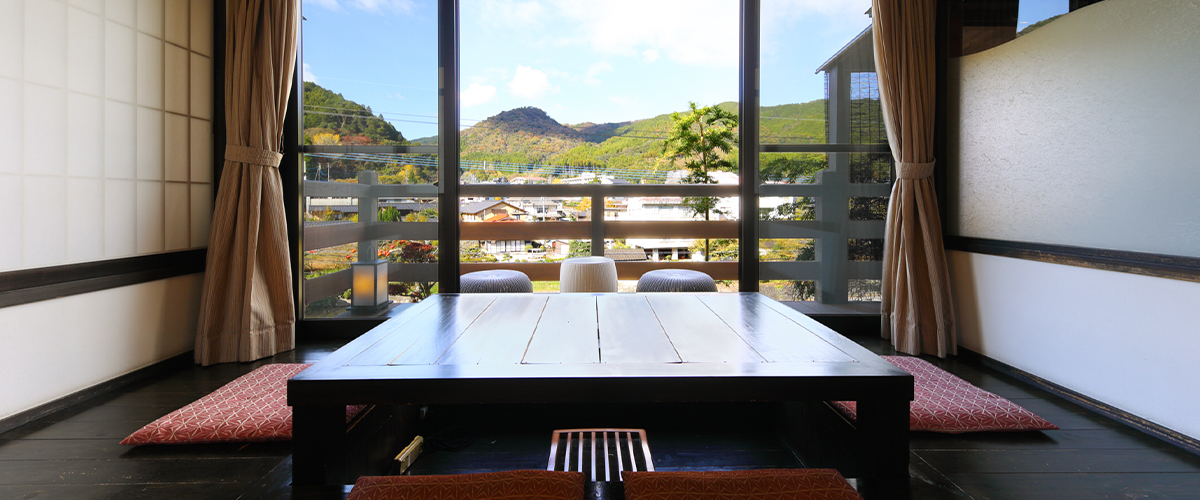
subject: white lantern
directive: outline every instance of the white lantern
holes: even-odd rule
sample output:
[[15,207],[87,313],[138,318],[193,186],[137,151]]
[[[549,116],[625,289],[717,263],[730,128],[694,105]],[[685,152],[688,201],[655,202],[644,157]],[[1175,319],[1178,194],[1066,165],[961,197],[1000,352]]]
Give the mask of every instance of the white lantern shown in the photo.
[[351,312],[376,312],[390,303],[387,294],[388,260],[378,260],[373,262],[357,262],[351,263],[352,278],[351,299]]

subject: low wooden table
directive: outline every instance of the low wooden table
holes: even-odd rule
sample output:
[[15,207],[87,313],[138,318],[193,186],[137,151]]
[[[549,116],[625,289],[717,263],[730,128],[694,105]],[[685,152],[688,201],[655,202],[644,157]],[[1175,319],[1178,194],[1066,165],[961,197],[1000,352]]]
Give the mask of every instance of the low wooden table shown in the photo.
[[854,442],[840,444],[851,449],[860,464],[859,488],[866,498],[906,498],[908,490],[908,406],[913,397],[913,377],[807,316],[760,294],[673,293],[669,294],[491,294],[435,295],[371,330],[288,382],[288,403],[294,407],[294,484],[345,484],[354,480],[346,475],[344,441],[344,408],[346,404],[616,403],[857,400],[858,414]]

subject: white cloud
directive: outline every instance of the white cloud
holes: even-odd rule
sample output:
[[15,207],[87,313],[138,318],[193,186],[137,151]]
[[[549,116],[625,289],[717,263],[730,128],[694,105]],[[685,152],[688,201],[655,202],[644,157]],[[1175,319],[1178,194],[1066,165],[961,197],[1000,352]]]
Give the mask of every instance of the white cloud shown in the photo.
[[[663,59],[686,65],[735,68],[738,64],[739,30],[737,3],[727,0],[692,0],[688,2],[670,2],[654,0],[610,0],[602,3],[591,0],[544,0],[545,7],[538,10],[542,24],[547,25],[566,23],[574,34],[559,40],[560,44],[585,44],[600,55],[638,57],[648,64]],[[803,36],[848,40],[862,30],[867,19],[863,14],[870,6],[871,0],[790,0],[763,2],[763,22],[764,50],[770,50],[778,43],[798,40],[793,26],[799,21],[817,22],[823,27],[822,32]],[[489,0],[512,5],[516,0]]]
[[466,108],[489,102],[496,98],[496,87],[491,85],[482,85],[478,83],[472,83],[467,89],[462,92],[460,100],[462,107]]
[[[864,14],[871,6],[871,0],[844,0],[833,2],[826,0],[791,0],[786,2],[773,1],[762,3],[762,50],[765,56],[773,56],[777,53],[786,54],[795,52],[797,44],[809,45],[811,41],[829,41],[835,51],[855,36],[870,24],[870,18]],[[798,24],[817,21],[821,27],[819,31],[804,30],[798,33]]]
[[540,25],[546,12],[545,6],[535,0],[484,0],[479,7],[484,13],[483,18],[497,25],[509,27],[528,27]]
[[586,71],[583,82],[592,85],[598,85],[602,83],[599,79],[596,78],[599,74],[612,71],[613,67],[611,64],[605,61],[601,61],[591,65]]
[[313,74],[311,70],[311,66],[307,63],[303,63],[302,68],[302,81],[317,83],[317,77]]
[[576,24],[583,41],[598,53],[631,57],[640,57],[648,50],[654,50],[661,56],[681,64],[707,66],[736,67],[738,59],[738,21],[737,3],[726,0],[693,0],[685,4],[679,3],[639,0],[614,0],[607,2],[596,2],[592,0],[558,0],[553,4],[565,16]]
[[532,99],[538,99],[553,89],[546,73],[528,66],[521,66],[519,65],[516,70],[515,75],[508,85],[509,90],[519,96]]

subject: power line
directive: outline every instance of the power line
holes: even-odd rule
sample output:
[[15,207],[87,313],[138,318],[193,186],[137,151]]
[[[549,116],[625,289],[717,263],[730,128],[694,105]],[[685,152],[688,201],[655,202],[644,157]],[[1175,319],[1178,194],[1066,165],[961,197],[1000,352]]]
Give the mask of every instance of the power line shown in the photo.
[[[305,105],[305,107],[347,110],[366,114],[347,114],[322,111],[304,111],[309,114],[354,118],[370,118],[390,122],[429,124],[437,125],[437,122],[391,118],[385,118],[387,114],[403,116],[424,117],[437,118],[431,115],[423,115],[379,112],[379,116],[374,115],[371,111],[340,107],[327,106]],[[667,139],[667,135],[639,135],[612,133],[613,134],[583,132],[572,129],[577,134],[585,137],[624,138],[663,140]],[[762,135],[766,138],[777,139],[787,139],[800,138],[814,140],[809,135],[778,135],[769,133]],[[822,119],[771,117],[760,117],[764,118],[797,121],[815,121],[826,122]],[[472,128],[477,128],[497,130],[503,127],[499,125],[487,125],[480,122],[470,126]],[[477,121],[472,119],[462,119]]]

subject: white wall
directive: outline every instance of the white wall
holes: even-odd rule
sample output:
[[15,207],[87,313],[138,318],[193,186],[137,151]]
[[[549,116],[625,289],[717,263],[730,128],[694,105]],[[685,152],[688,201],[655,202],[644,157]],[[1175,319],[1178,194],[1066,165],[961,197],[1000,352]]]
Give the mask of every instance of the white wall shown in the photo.
[[1196,355],[1200,352],[1200,332],[1196,311],[1200,301],[1200,283],[1189,282],[986,255],[952,251],[947,254],[955,292],[960,345],[1192,437],[1200,437],[1200,392],[1194,387],[1200,376]]
[[961,86],[957,99],[951,96],[960,125],[950,144],[959,151],[949,159],[964,167],[948,180],[951,196],[949,234],[1200,257],[1200,196],[1196,195],[1200,180],[1200,91],[1200,4],[1195,0],[1106,0],[1064,16],[1027,35],[987,51],[958,59]]
[[[1200,174],[1195,147],[1200,141],[1200,3],[1195,0],[1107,0],[1065,16],[1008,44],[957,60],[951,66],[951,131],[948,158],[948,234],[1007,240],[1200,256]],[[1200,328],[1195,311],[1200,303],[1200,284],[1196,283],[952,251],[948,254],[963,346],[1192,437],[1200,439],[1200,392],[1192,388],[1200,376]]]
[[[0,272],[153,254],[207,246],[212,200],[212,0],[0,0],[0,204]],[[192,349],[201,278],[199,274],[0,309],[0,419]]]
[[0,308],[0,417],[4,418],[193,349],[202,277],[200,273],[124,287],[4,308]]

